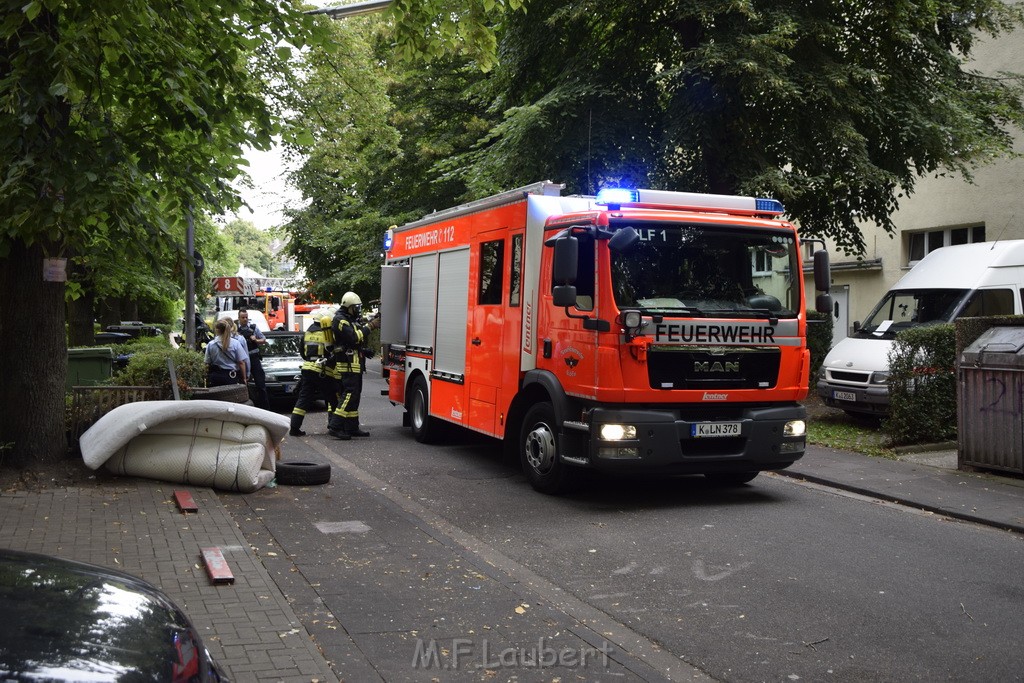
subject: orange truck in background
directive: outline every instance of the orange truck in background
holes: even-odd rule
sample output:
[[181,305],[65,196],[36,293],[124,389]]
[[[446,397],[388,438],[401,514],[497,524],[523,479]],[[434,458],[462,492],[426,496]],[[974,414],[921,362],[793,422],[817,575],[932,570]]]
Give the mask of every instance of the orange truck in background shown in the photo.
[[242,306],[260,311],[264,314],[271,330],[282,330],[299,331],[296,306],[297,293],[264,285],[261,278],[231,277],[213,277],[212,284],[217,302],[217,311],[236,310]]
[[[564,490],[582,467],[611,472],[702,474],[725,485],[749,482],[761,471],[785,468],[801,457],[805,449],[805,408],[810,366],[802,256],[796,226],[782,219],[783,206],[772,199],[647,190],[611,190],[594,197],[561,195],[562,185],[543,182],[442,211],[387,232],[381,294],[381,341],[390,402],[405,407],[405,420],[419,441],[433,441],[443,421],[498,438],[517,451],[531,486],[547,494]],[[828,253],[818,250],[813,258],[818,310],[830,311]]]

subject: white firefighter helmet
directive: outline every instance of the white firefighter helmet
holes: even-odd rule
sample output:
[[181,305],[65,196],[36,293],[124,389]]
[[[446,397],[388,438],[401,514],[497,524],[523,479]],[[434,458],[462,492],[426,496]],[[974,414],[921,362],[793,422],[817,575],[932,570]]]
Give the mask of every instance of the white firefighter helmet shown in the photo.
[[353,292],[349,291],[344,294],[341,301],[341,306],[347,309],[353,306],[361,306],[361,300],[359,296]]

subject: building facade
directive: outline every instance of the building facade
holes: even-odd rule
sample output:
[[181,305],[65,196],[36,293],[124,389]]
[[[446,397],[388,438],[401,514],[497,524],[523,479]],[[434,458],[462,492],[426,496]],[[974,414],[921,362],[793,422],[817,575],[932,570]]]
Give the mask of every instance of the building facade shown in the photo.
[[[940,247],[967,243],[1024,238],[1024,158],[1002,158],[975,170],[973,184],[958,176],[927,177],[919,179],[913,195],[901,199],[899,208],[892,216],[898,233],[891,235],[872,223],[861,225],[867,247],[861,258],[843,255],[830,244],[829,249],[832,259],[832,289],[834,300],[834,344],[851,332],[854,322],[864,318],[888,289],[928,252]],[[977,44],[971,67],[995,77],[1001,72],[1024,73],[1024,32],[1017,32],[994,40],[988,37]],[[1015,153],[1024,154],[1024,134],[1016,130]],[[808,280],[809,291],[813,291],[813,280]]]

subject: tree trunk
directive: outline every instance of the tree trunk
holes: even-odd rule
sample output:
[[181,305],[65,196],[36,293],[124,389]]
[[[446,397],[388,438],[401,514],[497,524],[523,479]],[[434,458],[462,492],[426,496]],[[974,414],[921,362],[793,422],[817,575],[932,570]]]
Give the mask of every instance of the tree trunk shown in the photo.
[[102,329],[112,325],[118,325],[122,319],[121,314],[120,299],[115,297],[107,297],[99,301],[98,308],[99,313],[98,318]]
[[122,297],[120,306],[124,322],[125,321],[139,321],[138,310],[138,304],[135,300]]
[[5,292],[3,314],[8,322],[0,339],[0,404],[0,445],[12,445],[4,452],[3,464],[25,469],[36,462],[59,460],[67,456],[65,417],[65,386],[67,370],[67,349],[65,331],[64,282],[43,282],[44,248],[38,243],[29,248],[15,240],[7,258],[0,262],[0,291]]
[[68,303],[68,326],[69,346],[73,347],[84,346],[90,346],[94,344],[94,305],[95,297],[90,288],[86,287],[82,295],[77,299]]

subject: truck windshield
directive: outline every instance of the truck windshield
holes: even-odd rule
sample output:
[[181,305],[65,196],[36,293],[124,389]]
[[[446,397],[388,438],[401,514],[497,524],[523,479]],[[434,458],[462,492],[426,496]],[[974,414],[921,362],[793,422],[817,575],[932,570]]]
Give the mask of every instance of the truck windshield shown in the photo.
[[890,290],[868,316],[855,336],[867,338],[894,338],[897,332],[914,326],[949,322],[969,291],[965,289],[926,289],[922,290]]
[[799,274],[796,239],[786,230],[754,230],[742,227],[687,224],[621,222],[617,225],[613,220],[613,227],[633,226],[642,238],[626,253],[611,253],[611,272],[615,299],[619,308],[639,308],[645,311],[684,315],[738,317],[796,317],[800,302]]

